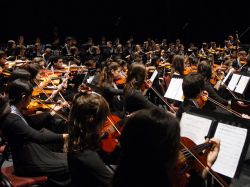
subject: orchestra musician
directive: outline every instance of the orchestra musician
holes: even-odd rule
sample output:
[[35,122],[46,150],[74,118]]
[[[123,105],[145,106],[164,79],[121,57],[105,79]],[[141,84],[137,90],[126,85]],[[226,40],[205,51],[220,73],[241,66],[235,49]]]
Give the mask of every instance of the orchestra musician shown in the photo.
[[[210,82],[210,81],[212,74],[212,67],[208,61],[202,60],[198,65],[198,73],[200,73],[204,78],[204,91],[205,89],[208,93],[209,97],[210,97],[215,100],[226,106],[230,106],[231,104],[231,100],[227,100],[223,98],[218,95],[213,87]],[[215,109],[215,105],[209,101],[208,101],[205,106],[204,108],[211,110],[213,110]],[[215,76],[217,76],[216,74]]]
[[145,88],[145,83],[147,75],[147,71],[145,66],[142,64],[135,63],[133,64],[132,64],[128,72],[128,75],[126,84],[124,88],[125,107],[125,111],[129,113],[135,112],[135,111],[147,108],[152,108],[157,107],[144,96],[147,90],[147,85]]
[[[113,187],[126,187],[137,186],[150,187],[154,186],[161,187],[174,187],[175,179],[178,180],[178,176],[174,175],[177,163],[178,163],[178,157],[180,145],[180,128],[178,120],[160,108],[153,108],[149,109],[140,110],[130,115],[126,122],[120,139],[121,149],[121,156],[120,161],[114,175],[113,182]],[[185,186],[200,187],[204,186],[204,178],[206,178],[207,173],[207,169],[204,168],[201,173],[191,175],[189,179],[190,183]],[[207,165],[212,166],[217,157],[220,145],[219,140],[214,138],[209,141],[213,143],[213,149],[210,150],[207,159]],[[178,170],[176,173],[180,173]]]
[[[44,128],[38,131],[31,127],[25,118],[22,112],[22,109],[27,107],[31,100],[32,86],[28,81],[17,79],[9,84],[8,91],[9,100],[10,104],[11,112],[4,117],[1,121],[1,129],[5,138],[6,138],[10,147],[12,155],[15,172],[16,175],[21,176],[39,176],[44,175],[48,176],[48,185],[57,186],[68,186],[70,183],[70,177],[65,153],[59,153],[53,152],[44,146],[45,144],[52,143],[64,143],[68,138],[68,134],[56,134]],[[53,117],[48,114],[47,119],[43,119],[47,122],[53,121]]]
[[205,101],[205,100],[201,103],[198,102],[198,99],[203,99],[203,95],[205,97],[209,94],[206,92],[204,92],[204,79],[202,75],[197,73],[192,73],[184,77],[182,86],[184,98],[184,100],[181,104],[176,114],[176,117],[180,119],[181,119],[182,115],[182,113],[189,111],[192,108],[200,108],[200,109],[206,104]]
[[103,161],[98,154],[99,146],[99,137],[105,121],[109,113],[109,106],[106,100],[100,95],[96,93],[89,91],[82,91],[76,95],[73,101],[72,106],[70,113],[69,120],[69,133],[68,156],[68,160],[69,166],[72,176],[72,187],[106,187],[110,186],[111,181],[112,177],[112,173],[108,170]]
[[122,113],[123,109],[123,100],[121,96],[123,95],[123,89],[119,89],[116,84],[114,80],[119,79],[120,75],[120,67],[118,63],[116,62],[110,62],[112,63],[108,63],[103,69],[100,76],[99,83],[99,87],[104,97],[108,102],[110,104],[110,108],[111,112],[117,112],[118,115]]

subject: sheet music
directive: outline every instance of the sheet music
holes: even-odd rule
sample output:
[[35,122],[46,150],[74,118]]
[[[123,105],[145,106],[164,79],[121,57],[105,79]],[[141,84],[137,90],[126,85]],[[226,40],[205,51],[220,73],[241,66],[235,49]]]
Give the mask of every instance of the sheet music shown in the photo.
[[223,80],[221,84],[222,85],[224,85],[227,80],[234,70],[234,68],[231,68],[224,79]]
[[87,78],[87,83],[90,84],[91,84],[92,80],[93,82],[94,76],[89,76],[88,80]]
[[242,75],[237,74],[233,74],[233,75],[228,85],[228,89],[231,89],[229,90],[234,91],[235,88],[241,76]]
[[217,158],[217,159],[212,167],[213,170],[228,177],[233,178],[237,169],[239,161],[243,148],[247,135],[247,129],[242,128],[229,125],[222,123],[218,123],[218,124],[214,137],[215,137],[219,138],[221,142],[219,154]]
[[185,100],[183,98],[183,92],[182,87],[183,79],[177,79],[178,81],[177,80],[178,84],[179,85],[180,85],[176,94],[175,99],[176,100],[181,101]]
[[183,79],[177,78],[172,78],[170,82],[169,86],[165,94],[164,93],[164,97],[176,100],[183,101],[183,92],[182,87]]
[[158,72],[159,71],[155,70],[149,80],[153,83],[153,82],[155,79],[158,73]]
[[242,94],[243,94],[244,91],[247,85],[250,78],[250,77],[244,76],[242,75],[237,86],[236,87],[235,92]]
[[198,145],[204,143],[205,141],[205,136],[207,136],[212,123],[212,120],[205,118],[201,117],[186,113],[183,113],[180,123],[181,133],[181,137],[187,137],[192,140],[192,141]]

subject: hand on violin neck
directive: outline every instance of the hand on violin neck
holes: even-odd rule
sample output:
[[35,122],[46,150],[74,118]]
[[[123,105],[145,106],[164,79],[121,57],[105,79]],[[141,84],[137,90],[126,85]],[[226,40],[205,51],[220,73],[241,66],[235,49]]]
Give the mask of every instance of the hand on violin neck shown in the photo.
[[208,152],[207,157],[207,164],[206,169],[205,167],[202,173],[202,177],[205,178],[206,178],[207,175],[209,170],[212,166],[216,160],[218,156],[220,148],[220,140],[217,138],[211,138],[213,139],[208,139],[205,141],[212,144],[212,146]]

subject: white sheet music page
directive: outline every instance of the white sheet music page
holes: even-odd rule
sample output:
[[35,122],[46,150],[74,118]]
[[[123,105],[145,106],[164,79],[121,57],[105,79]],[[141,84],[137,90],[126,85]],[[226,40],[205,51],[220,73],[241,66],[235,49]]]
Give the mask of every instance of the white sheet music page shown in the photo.
[[235,88],[239,80],[241,75],[237,74],[233,74],[233,75],[228,85],[228,89],[231,89],[229,90],[234,91]]
[[87,80],[87,83],[90,84],[91,84],[92,80],[93,82],[94,76],[90,76]]
[[224,85],[227,80],[234,70],[234,68],[231,68],[224,79],[223,80],[221,84],[222,85]]
[[164,96],[165,97],[171,99],[175,99],[175,96],[179,88],[177,82],[178,80],[176,78],[172,78],[169,85],[167,90]]
[[183,79],[176,79],[178,80],[177,83],[179,86],[178,90],[175,97],[175,100],[182,101],[184,100],[182,87]]
[[186,113],[183,113],[180,123],[181,133],[181,137],[187,137],[192,140],[192,141],[198,145],[204,143],[205,141],[205,136],[207,136],[212,123],[212,120],[205,118],[201,117]]
[[233,178],[237,169],[239,161],[243,148],[247,135],[247,129],[242,128],[229,125],[222,123],[218,123],[218,124],[214,137],[215,137],[219,138],[221,142],[219,154],[217,158],[217,159],[212,167],[213,170],[228,177]]
[[153,83],[158,73],[158,72],[159,71],[155,70],[149,80]]
[[172,78],[170,82],[169,86],[165,94],[164,93],[164,97],[172,99],[177,100],[183,101],[183,97],[182,86],[183,79],[177,78]]
[[239,81],[239,82],[236,87],[235,92],[242,94],[243,94],[244,91],[249,81],[250,77],[245,76],[241,76],[240,80]]

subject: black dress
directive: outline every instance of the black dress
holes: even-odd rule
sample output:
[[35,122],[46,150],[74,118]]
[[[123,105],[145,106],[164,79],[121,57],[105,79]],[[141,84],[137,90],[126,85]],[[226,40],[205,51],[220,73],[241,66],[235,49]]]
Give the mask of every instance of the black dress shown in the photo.
[[11,151],[13,159],[15,174],[21,176],[37,176],[44,175],[48,176],[49,184],[56,186],[65,186],[69,185],[70,181],[66,155],[65,153],[57,153],[53,152],[41,144],[56,143],[63,142],[63,136],[60,134],[56,134],[44,128],[38,131],[29,126],[18,114],[9,113],[3,120],[0,127],[2,131],[10,146]]

